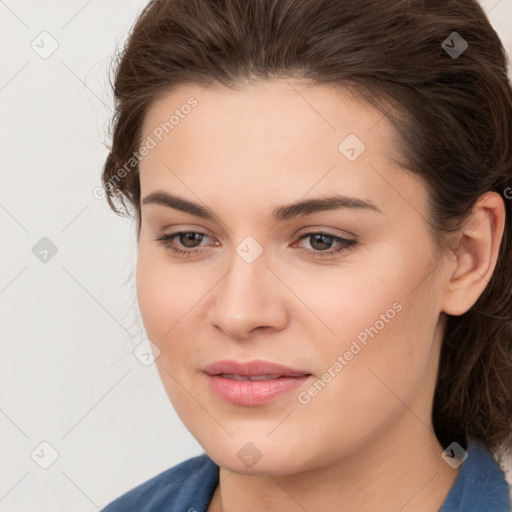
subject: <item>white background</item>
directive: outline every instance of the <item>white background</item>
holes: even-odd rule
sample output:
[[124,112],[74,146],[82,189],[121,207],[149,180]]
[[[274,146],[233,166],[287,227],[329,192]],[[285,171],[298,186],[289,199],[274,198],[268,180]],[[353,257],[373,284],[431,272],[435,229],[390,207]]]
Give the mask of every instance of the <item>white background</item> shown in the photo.
[[[145,0],[0,0],[0,108],[1,115],[0,264],[0,512],[96,511],[127,490],[186,458],[202,453],[201,447],[182,425],[165,394],[154,365],[146,367],[131,352],[145,337],[137,310],[133,277],[136,257],[133,221],[117,217],[92,191],[100,184],[101,169],[106,155],[107,132],[112,101],[107,75],[114,49],[122,43]],[[481,1],[508,50],[512,53],[512,0]],[[58,43],[57,51],[44,60],[30,46],[46,30]],[[44,264],[32,253],[32,248],[42,237],[48,237],[59,251]],[[51,449],[39,444],[46,440],[59,455],[47,470],[35,463],[51,463]],[[45,48],[50,48],[51,40],[45,39]]]

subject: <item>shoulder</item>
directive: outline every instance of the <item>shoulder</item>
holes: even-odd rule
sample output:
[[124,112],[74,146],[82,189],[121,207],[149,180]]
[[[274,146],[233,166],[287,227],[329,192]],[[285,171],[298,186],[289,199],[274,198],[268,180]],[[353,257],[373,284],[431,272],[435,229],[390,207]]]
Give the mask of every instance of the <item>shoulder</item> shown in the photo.
[[510,488],[507,482],[503,471],[489,450],[481,444],[471,442],[467,451],[467,456],[440,512],[486,512],[490,511],[497,512],[507,512],[511,511]]
[[143,512],[171,512],[177,510],[184,512],[195,510],[197,512],[205,511],[218,482],[218,466],[204,452],[203,454],[186,460],[164,471],[152,478],[130,490],[106,506],[102,512],[128,512],[132,511]]

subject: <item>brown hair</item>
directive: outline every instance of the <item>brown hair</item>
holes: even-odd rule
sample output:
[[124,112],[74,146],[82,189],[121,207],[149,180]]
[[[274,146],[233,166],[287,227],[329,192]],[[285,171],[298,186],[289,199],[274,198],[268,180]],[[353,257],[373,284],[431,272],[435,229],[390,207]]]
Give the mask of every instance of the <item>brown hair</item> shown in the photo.
[[[141,143],[141,129],[148,109],[176,86],[191,83],[203,85],[219,84],[234,88],[251,80],[296,77],[313,83],[342,86],[386,113],[399,135],[401,165],[422,177],[429,193],[428,220],[438,252],[445,250],[446,235],[458,231],[480,195],[492,190],[511,198],[507,184],[512,179],[512,89],[507,74],[507,58],[503,45],[476,0],[152,0],[140,14],[116,63],[114,90],[116,103],[111,150],[105,162],[102,178],[110,207],[120,215],[132,207],[140,234],[140,189],[138,159],[133,157]],[[511,201],[507,199],[505,229],[494,274],[476,304],[462,316],[448,316],[441,354],[432,414],[435,432],[443,448],[456,441],[466,448],[471,438],[482,442],[501,458],[512,442],[512,289],[508,278],[512,276]],[[469,44],[460,56],[448,52],[463,40]]]

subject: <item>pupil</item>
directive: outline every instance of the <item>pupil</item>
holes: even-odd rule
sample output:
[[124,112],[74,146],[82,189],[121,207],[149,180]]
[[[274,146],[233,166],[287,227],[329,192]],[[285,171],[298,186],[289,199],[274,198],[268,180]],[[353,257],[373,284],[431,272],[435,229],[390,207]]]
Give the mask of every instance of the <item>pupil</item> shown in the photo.
[[200,243],[201,239],[200,240],[201,235],[198,233],[185,233],[185,234],[180,236],[184,237],[183,236],[185,237],[185,243],[182,244],[188,247],[192,247],[193,247],[193,243],[191,246],[188,245],[188,242],[193,242],[197,240],[195,239],[200,239],[198,240]]
[[[313,237],[315,241],[315,243],[318,241],[322,242],[321,241],[321,239],[326,239],[328,240],[327,245],[330,245],[330,242],[332,242],[332,238],[326,235],[320,235],[314,235]],[[313,242],[312,246],[317,249],[321,249],[330,248],[328,247],[315,247],[315,245]],[[325,246],[326,244],[324,241],[323,245]]]

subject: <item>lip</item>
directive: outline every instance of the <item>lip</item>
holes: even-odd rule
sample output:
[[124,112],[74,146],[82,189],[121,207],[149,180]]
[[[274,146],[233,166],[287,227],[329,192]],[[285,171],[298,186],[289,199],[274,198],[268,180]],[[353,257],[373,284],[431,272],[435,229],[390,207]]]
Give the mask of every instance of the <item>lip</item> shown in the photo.
[[232,360],[219,360],[203,368],[204,372],[210,375],[229,374],[235,374],[245,376],[272,375],[277,375],[291,377],[297,377],[306,375],[310,375],[310,372],[304,370],[291,368],[280,364],[262,360],[255,360],[244,362],[240,362]]
[[[301,385],[313,375],[309,372],[284,366],[273,362],[258,360],[243,362],[226,360],[213,363],[202,369],[206,375],[210,389],[222,399],[234,404],[250,406],[261,405],[274,400],[283,395],[292,391]],[[225,376],[225,374],[233,374],[243,377],[255,377],[267,375],[274,377],[266,380],[234,380]]]

